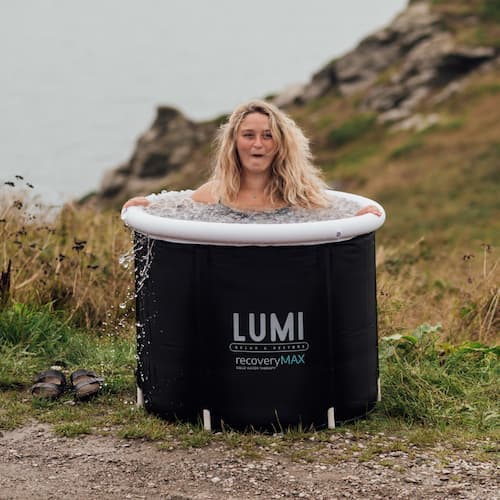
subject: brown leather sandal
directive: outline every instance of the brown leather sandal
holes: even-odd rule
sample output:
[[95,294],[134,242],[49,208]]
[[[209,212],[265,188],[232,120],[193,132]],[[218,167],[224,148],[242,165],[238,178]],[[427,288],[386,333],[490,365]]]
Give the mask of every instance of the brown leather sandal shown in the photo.
[[102,377],[98,377],[95,372],[84,369],[80,369],[71,374],[71,382],[75,392],[75,399],[83,401],[91,398],[99,391],[104,380]]
[[50,369],[35,375],[34,384],[31,388],[31,392],[34,396],[42,398],[55,399],[59,397],[64,391],[66,387],[66,380],[64,374],[58,370]]

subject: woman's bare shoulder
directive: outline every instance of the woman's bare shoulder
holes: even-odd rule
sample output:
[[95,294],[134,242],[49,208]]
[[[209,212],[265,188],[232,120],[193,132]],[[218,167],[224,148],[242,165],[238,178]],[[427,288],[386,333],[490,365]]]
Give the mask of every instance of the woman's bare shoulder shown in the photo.
[[217,203],[219,201],[216,197],[215,190],[215,185],[216,187],[215,181],[209,181],[201,186],[192,193],[191,197],[194,201],[202,203],[211,204]]

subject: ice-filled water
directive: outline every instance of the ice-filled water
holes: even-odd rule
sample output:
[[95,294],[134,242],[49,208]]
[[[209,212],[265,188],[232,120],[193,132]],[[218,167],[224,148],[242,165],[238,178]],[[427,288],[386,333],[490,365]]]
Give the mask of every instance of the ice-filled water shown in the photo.
[[280,209],[265,211],[241,210],[231,208],[222,204],[206,204],[193,201],[191,195],[193,191],[188,190],[184,191],[177,191],[163,192],[159,195],[154,196],[150,204],[144,209],[148,214],[174,219],[209,222],[263,224],[276,223],[284,224],[289,223],[302,223],[325,220],[340,219],[354,216],[362,206],[357,203],[340,197],[333,198],[330,207],[318,209],[309,209],[285,207]]

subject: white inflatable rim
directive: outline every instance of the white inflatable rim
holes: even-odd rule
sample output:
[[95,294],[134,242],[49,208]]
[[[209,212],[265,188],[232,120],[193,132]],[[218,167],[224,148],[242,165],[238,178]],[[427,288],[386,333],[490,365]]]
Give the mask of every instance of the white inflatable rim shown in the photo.
[[144,211],[143,207],[133,206],[122,211],[122,218],[126,225],[139,232],[155,239],[178,243],[205,244],[225,246],[276,246],[313,245],[347,240],[357,236],[375,231],[382,226],[385,220],[385,211],[380,204],[368,198],[358,195],[337,191],[329,190],[327,194],[333,198],[343,198],[359,204],[361,208],[371,205],[377,206],[383,215],[379,216],[370,213],[347,218],[297,223],[244,224],[238,223],[208,222],[167,218],[150,214]]

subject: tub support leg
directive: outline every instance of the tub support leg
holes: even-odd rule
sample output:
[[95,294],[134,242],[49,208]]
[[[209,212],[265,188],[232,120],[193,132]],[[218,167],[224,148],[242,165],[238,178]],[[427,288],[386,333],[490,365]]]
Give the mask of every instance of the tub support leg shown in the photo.
[[382,400],[381,393],[380,377],[378,377],[377,382],[377,402],[380,402]]
[[334,407],[330,407],[327,411],[328,429],[335,429],[336,425],[335,424],[335,420]]
[[207,409],[203,409],[203,426],[205,431],[210,431],[212,430],[211,423],[211,418],[210,411]]
[[137,387],[137,397],[136,406],[139,407],[143,407],[144,405],[144,397],[142,389],[139,387]]

